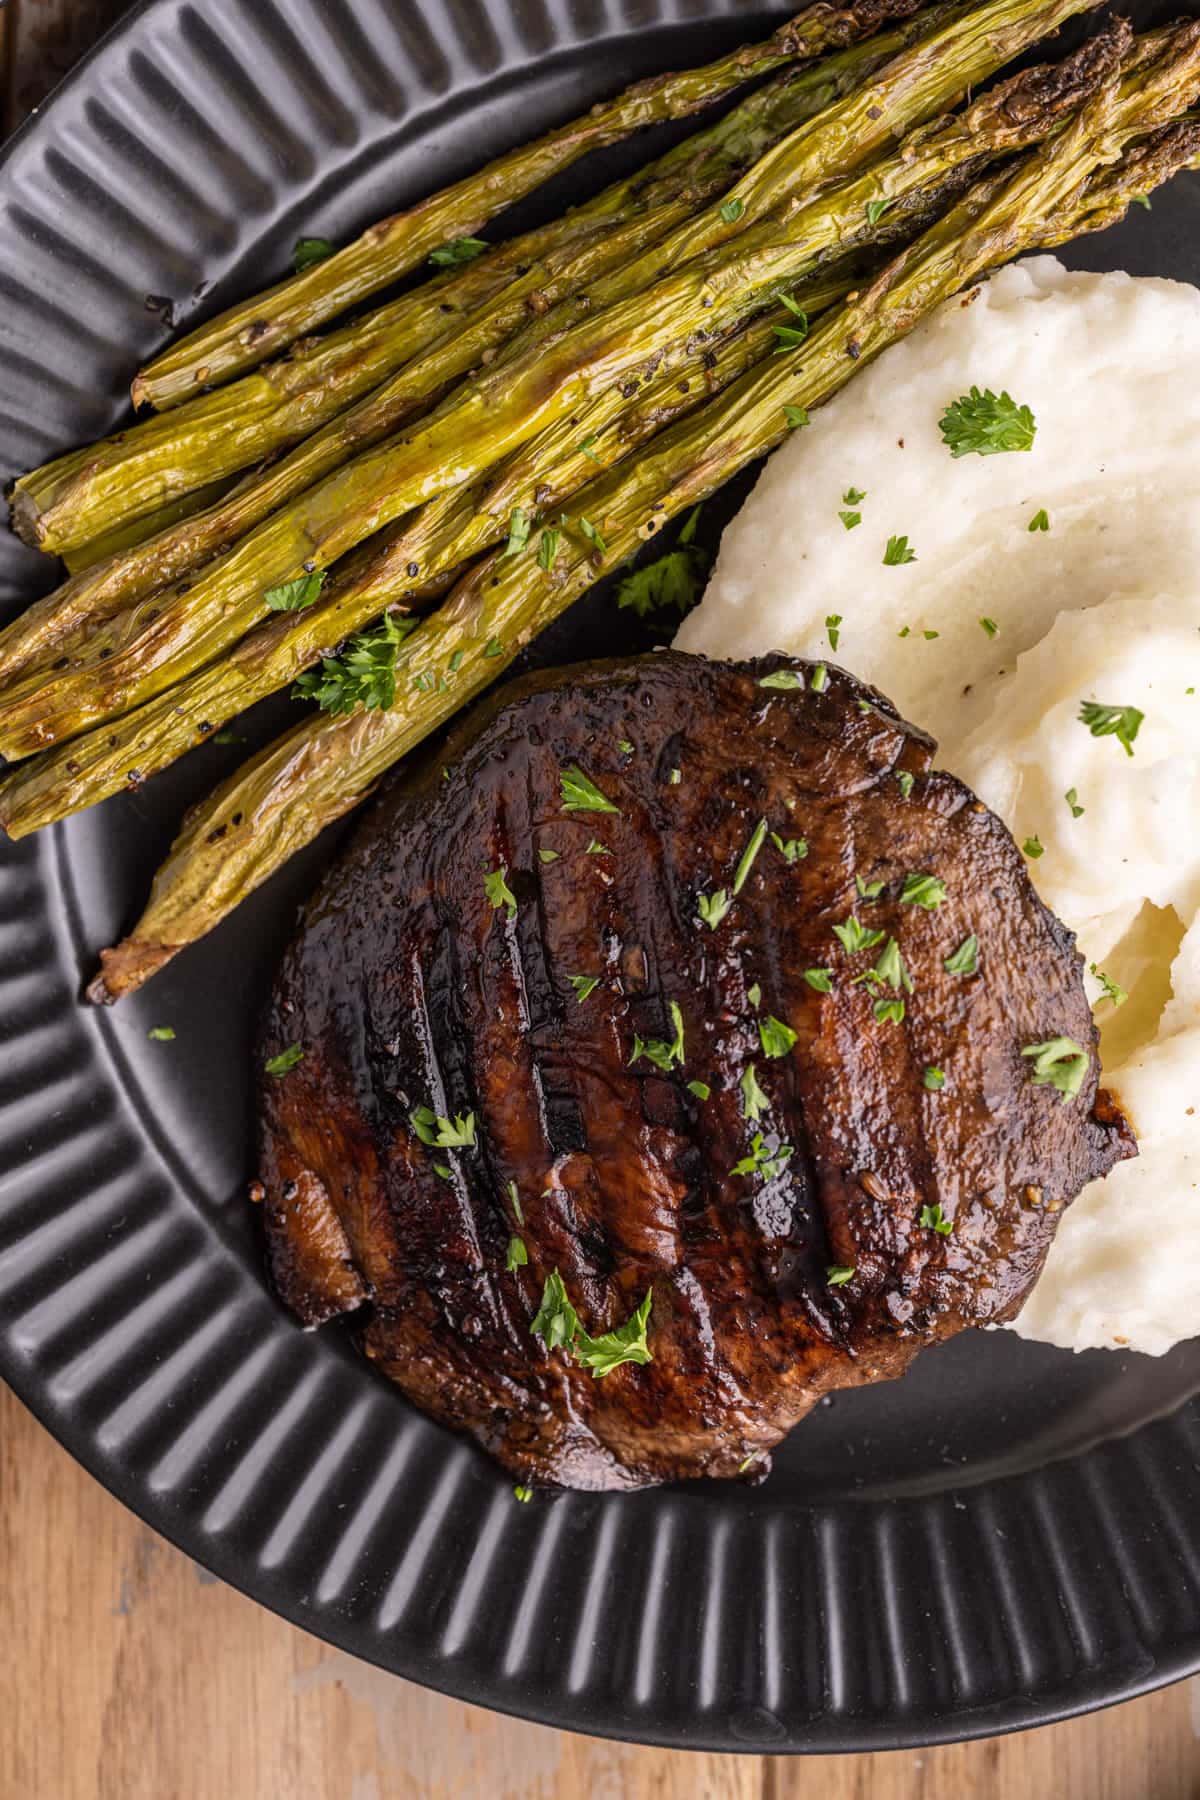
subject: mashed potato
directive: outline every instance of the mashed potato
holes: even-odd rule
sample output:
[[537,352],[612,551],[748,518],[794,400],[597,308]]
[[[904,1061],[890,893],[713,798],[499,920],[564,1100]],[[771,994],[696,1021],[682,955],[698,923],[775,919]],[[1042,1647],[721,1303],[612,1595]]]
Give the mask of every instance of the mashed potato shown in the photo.
[[[777,453],[725,537],[707,594],[678,635],[679,648],[735,657],[775,649],[837,660],[878,685],[941,741],[939,760],[962,775],[1006,820],[1018,840],[1043,846],[1029,866],[1046,901],[1077,931],[1084,957],[1130,997],[1118,1007],[1092,975],[1106,1077],[1135,1121],[1142,1154],[1084,1193],[1065,1217],[1042,1279],[1015,1326],[1021,1333],[1073,1348],[1124,1344],[1154,1354],[1200,1330],[1200,418],[1200,291],[1165,281],[1072,273],[1041,257],[1000,272],[968,302],[953,301],[865,372]],[[1037,419],[1030,452],[952,459],[937,426],[946,406],[973,386],[1007,391]],[[1114,735],[1094,737],[1077,716],[1084,699],[1143,712],[1131,758]],[[917,560],[883,565],[888,539],[904,536]]]

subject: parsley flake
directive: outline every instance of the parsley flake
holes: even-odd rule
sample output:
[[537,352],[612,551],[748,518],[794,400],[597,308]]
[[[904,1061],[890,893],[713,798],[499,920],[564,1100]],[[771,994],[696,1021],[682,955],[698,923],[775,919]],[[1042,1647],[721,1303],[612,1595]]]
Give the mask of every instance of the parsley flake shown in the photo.
[[756,1010],[759,1006],[762,998],[762,991],[760,983],[756,982],[747,990],[747,999]]
[[320,670],[310,670],[300,675],[292,690],[294,697],[315,700],[321,710],[335,715],[352,713],[360,704],[365,711],[388,710],[395,701],[395,666],[398,647],[416,626],[416,619],[398,620],[386,613],[379,625],[351,637],[337,657],[323,659]]
[[761,1173],[768,1181],[781,1174],[794,1153],[793,1146],[780,1143],[773,1152],[767,1147],[762,1132],[757,1132],[752,1136],[750,1153],[734,1165],[730,1175],[742,1175]]
[[839,940],[847,953],[852,955],[875,946],[883,941],[885,934],[882,930],[869,930],[863,927],[853,912],[845,921],[832,927],[834,934]]
[[860,873],[855,879],[857,892],[861,898],[868,901],[877,899],[885,887],[885,883],[881,880],[870,883],[865,882]]
[[856,1272],[855,1266],[849,1266],[829,1265],[826,1270],[827,1282],[830,1287],[838,1287],[846,1285],[853,1277]]
[[898,566],[917,561],[916,553],[911,549],[906,535],[889,537],[882,560],[884,566]]
[[409,1114],[410,1125],[418,1139],[428,1147],[445,1148],[470,1148],[476,1144],[474,1112],[455,1115],[454,1120],[435,1114],[429,1107],[419,1106]]
[[1024,1047],[1021,1052],[1022,1058],[1033,1058],[1032,1077],[1034,1085],[1051,1085],[1059,1092],[1064,1103],[1079,1094],[1089,1066],[1089,1054],[1069,1036],[1054,1039]]
[[652,1289],[648,1290],[641,1304],[624,1325],[594,1337],[581,1327],[577,1314],[568,1297],[560,1273],[555,1268],[546,1279],[540,1305],[530,1327],[531,1334],[541,1337],[548,1351],[561,1347],[599,1379],[626,1362],[646,1365],[653,1359],[646,1336],[652,1300]]
[[176,1034],[174,1028],[167,1026],[158,1026],[150,1029],[147,1034],[148,1038],[153,1041],[167,1042],[175,1040]]
[[619,815],[620,809],[612,803],[576,765],[572,765],[560,772],[562,810],[567,812],[588,811]]
[[828,672],[826,666],[822,663],[815,666],[810,679],[810,686],[813,692],[824,692],[828,684]]
[[580,515],[578,519],[579,530],[586,540],[593,545],[594,549],[602,556],[607,553],[607,544],[597,527],[585,515]]
[[568,978],[576,995],[577,1001],[581,1003],[586,1000],[599,984],[599,978],[580,975],[573,975]]
[[538,851],[539,860],[544,864],[549,864],[559,859],[559,853],[551,848],[540,848]]
[[925,1068],[923,1075],[923,1083],[925,1090],[933,1092],[940,1091],[945,1086],[945,1076],[943,1071],[936,1066],[930,1065]]
[[865,203],[865,212],[868,224],[872,226],[876,225],[893,204],[892,199],[879,199]]
[[844,492],[842,498],[844,506],[853,507],[860,505],[867,497],[866,491],[860,490],[852,486]]
[[840,510],[838,516],[847,532],[857,527],[862,522],[862,513],[857,510]]
[[1071,812],[1073,818],[1078,818],[1083,815],[1086,809],[1078,803],[1078,796],[1077,789],[1073,787],[1064,793],[1064,798]]
[[511,511],[508,538],[501,555],[502,559],[516,555],[524,551],[527,545],[531,528],[528,516],[522,506],[514,506]]
[[913,773],[906,771],[899,771],[897,777],[902,797],[906,800],[910,797],[915,779]]
[[707,1102],[711,1094],[711,1087],[706,1083],[699,1080],[693,1080],[686,1083],[687,1091],[702,1102]]
[[737,865],[732,884],[732,894],[736,896],[742,889],[750,873],[767,833],[767,819],[761,818],[756,825]]
[[486,874],[483,882],[485,894],[493,909],[498,910],[503,906],[507,908],[509,919],[515,918],[518,908],[516,898],[507,884],[505,868],[501,867]]
[[778,298],[795,320],[795,325],[774,325],[772,329],[777,340],[775,354],[787,353],[801,346],[808,337],[809,328],[807,314],[791,296],[782,293]]
[[970,933],[953,953],[944,959],[943,966],[948,974],[958,976],[969,976],[977,973],[978,965],[978,940],[976,934]]
[[720,206],[720,219],[727,224],[734,224],[741,218],[745,210],[744,203],[740,198],[735,196],[728,199]]
[[797,1033],[790,1027],[773,1016],[758,1021],[759,1038],[764,1055],[769,1058],[778,1058],[787,1055],[795,1045]]
[[490,246],[483,240],[472,237],[458,237],[437,248],[430,254],[429,261],[434,267],[445,268],[455,267],[471,262],[488,250]]
[[508,1272],[512,1272],[518,1267],[527,1266],[529,1261],[527,1248],[522,1238],[515,1234],[510,1237],[507,1248],[505,1267]]
[[776,833],[771,833],[771,842],[788,863],[793,864],[806,858],[808,853],[807,841],[802,838],[786,840]]
[[299,1065],[304,1058],[304,1051],[298,1043],[294,1043],[281,1052],[267,1060],[263,1065],[265,1073],[274,1077],[281,1077]]
[[585,848],[585,854],[601,856],[609,856],[614,853],[598,840],[592,839]]
[[1028,533],[1048,532],[1050,528],[1050,521],[1046,509],[1039,509],[1030,520],[1027,527]]
[[758,1083],[754,1063],[749,1063],[739,1083],[743,1099],[742,1110],[744,1118],[756,1122],[769,1107],[769,1098]]
[[724,888],[716,890],[713,894],[698,894],[697,899],[697,908],[700,919],[712,929],[716,929],[727,915],[732,905],[732,900]]
[[889,999],[880,998],[873,1003],[873,1011],[875,1019],[881,1023],[901,1023],[905,1017],[906,1007],[905,1001],[899,998]]
[[326,570],[318,569],[304,574],[294,580],[272,587],[265,591],[263,598],[267,609],[278,612],[298,612],[311,606],[319,596],[326,577]]
[[539,568],[548,572],[553,568],[557,556],[562,534],[560,529],[546,527],[540,532],[537,559]]
[[996,621],[988,617],[981,616],[978,622],[985,633],[989,638],[993,638],[998,634],[999,627]]
[[774,671],[759,679],[757,685],[762,688],[785,690],[796,690],[805,688],[804,676],[798,672],[787,668]]
[[1096,1004],[1101,1004],[1104,999],[1110,1000],[1116,1010],[1128,1000],[1128,992],[1092,962],[1089,966],[1092,974],[1101,984],[1103,992]]
[[1027,406],[1018,406],[1005,390],[998,397],[990,388],[982,391],[973,385],[968,394],[960,397],[947,408],[938,424],[944,441],[954,458],[973,453],[983,455],[1031,450],[1036,433],[1035,417]]
[[785,421],[790,429],[798,429],[808,425],[811,421],[807,409],[800,405],[785,405],[784,409]]
[[698,505],[692,511],[679,533],[675,546],[653,562],[625,577],[617,588],[617,604],[619,609],[630,609],[643,618],[661,608],[672,607],[685,614],[701,596],[710,560],[709,553],[693,540],[702,508]]
[[644,1056],[665,1073],[684,1060],[684,1023],[681,1010],[677,1002],[671,1000],[668,1010],[674,1031],[671,1041],[657,1039],[643,1040],[635,1035],[633,1049],[629,1062],[630,1066]]
[[516,1484],[513,1488],[513,1496],[519,1503],[526,1504],[532,1502],[534,1490],[527,1484]]
[[814,990],[823,993],[831,993],[833,985],[831,969],[815,967],[803,970],[803,979]]
[[301,237],[295,243],[292,254],[292,262],[295,273],[300,274],[334,254],[334,245],[329,239],[317,237]]
[[1026,838],[1022,846],[1022,851],[1025,856],[1031,859],[1039,859],[1044,853],[1044,846],[1036,834]]
[[934,910],[941,905],[946,896],[945,884],[941,879],[929,874],[911,872],[906,876],[900,897],[901,904],[915,905],[925,910]]
[[944,1216],[942,1206],[940,1202],[932,1206],[927,1204],[922,1206],[919,1218],[921,1226],[932,1230],[941,1235],[949,1235],[953,1230],[953,1221],[948,1219]]
[[1144,713],[1135,707],[1107,705],[1085,700],[1081,705],[1078,721],[1087,726],[1091,734],[1097,738],[1114,734],[1128,756],[1133,757],[1133,743],[1144,720]]

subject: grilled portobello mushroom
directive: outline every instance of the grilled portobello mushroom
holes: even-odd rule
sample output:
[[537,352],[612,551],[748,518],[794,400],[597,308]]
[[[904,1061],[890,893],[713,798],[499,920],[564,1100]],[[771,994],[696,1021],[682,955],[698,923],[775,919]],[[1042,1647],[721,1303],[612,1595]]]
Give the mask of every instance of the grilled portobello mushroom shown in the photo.
[[828,1390],[899,1375],[923,1345],[1013,1316],[1037,1277],[1063,1206],[1135,1148],[1130,1128],[1098,1081],[1097,1039],[1072,934],[1041,904],[1008,831],[959,780],[931,767],[933,742],[848,673],[775,657],[731,665],[669,652],[534,675],[504,689],[468,717],[436,763],[392,781],[324,880],[284,958],[262,1027],[260,1062],[298,1044],[304,1059],[261,1085],[261,1172],[270,1263],[279,1294],[306,1325],[354,1312],[366,1354],[427,1414],[474,1437],[521,1480],[611,1490],[768,1467],[768,1453]]

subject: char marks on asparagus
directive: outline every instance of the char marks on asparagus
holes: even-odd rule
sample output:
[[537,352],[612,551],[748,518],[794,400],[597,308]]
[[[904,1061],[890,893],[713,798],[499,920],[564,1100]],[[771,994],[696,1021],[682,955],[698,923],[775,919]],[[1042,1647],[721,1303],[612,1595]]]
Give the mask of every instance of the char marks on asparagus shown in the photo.
[[[365,1351],[426,1412],[473,1435],[519,1478],[623,1489],[686,1475],[730,1475],[767,1453],[826,1390],[899,1374],[923,1344],[1015,1314],[1039,1269],[1063,1204],[1132,1149],[1128,1126],[1097,1084],[1096,1037],[1071,936],[1039,902],[1009,833],[954,777],[930,770],[931,743],[848,675],[773,660],[729,666],[670,653],[526,679],[475,712],[437,762],[391,787],[325,881],[284,961],[262,1029],[261,1061],[298,1042],[304,1058],[283,1077],[263,1077],[261,1154],[271,1263],[281,1295],[308,1324],[361,1308]],[[646,1364],[625,1363],[601,1377],[530,1329],[554,1273],[592,1337],[625,1324],[651,1291]],[[1076,1098],[1034,1081],[1024,1047],[1070,1037],[1091,1059]],[[900,896],[914,873],[945,884],[940,905],[906,905]],[[945,962],[971,932],[979,941],[977,973],[951,973]]]

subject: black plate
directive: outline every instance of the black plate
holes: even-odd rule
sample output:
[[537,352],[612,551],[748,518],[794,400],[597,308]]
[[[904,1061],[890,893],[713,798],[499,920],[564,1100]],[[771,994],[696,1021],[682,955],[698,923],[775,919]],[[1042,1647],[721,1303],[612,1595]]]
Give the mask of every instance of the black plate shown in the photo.
[[[627,1498],[570,1495],[516,1505],[508,1480],[479,1453],[422,1419],[363,1365],[336,1329],[304,1336],[268,1295],[243,1184],[249,1165],[248,1031],[278,948],[330,842],[325,841],[132,1002],[110,1015],[79,1007],[79,980],[135,911],[184,804],[245,753],[207,745],[170,774],[0,859],[0,1371],[98,1479],[192,1556],[310,1631],[417,1681],[554,1724],[689,1747],[850,1750],[994,1733],[1125,1697],[1200,1667],[1200,1342],[1158,1360],[1094,1353],[1074,1358],[1003,1334],[966,1337],[924,1357],[901,1385],[837,1397],[795,1433],[764,1488],[696,1484]],[[115,424],[133,368],[164,336],[146,295],[173,295],[185,320],[273,279],[301,232],[340,237],[642,73],[711,57],[777,17],[716,0],[159,0],[136,11],[12,145],[0,170],[0,477]],[[1074,259],[1200,279],[1200,184],[1190,178]],[[540,661],[632,646],[602,592],[542,641]],[[0,543],[0,603],[10,612],[46,581],[46,567],[11,540]],[[535,209],[558,208],[598,177],[594,164]],[[147,1041],[153,1024],[174,1025],[174,1043]]]

